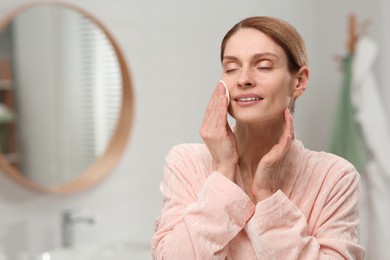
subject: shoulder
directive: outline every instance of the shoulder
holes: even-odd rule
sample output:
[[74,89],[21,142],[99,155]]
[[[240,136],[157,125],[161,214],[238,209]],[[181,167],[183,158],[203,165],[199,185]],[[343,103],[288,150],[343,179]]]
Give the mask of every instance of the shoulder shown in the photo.
[[298,172],[300,176],[305,178],[324,179],[322,178],[340,179],[347,175],[352,176],[355,178],[359,178],[359,174],[354,165],[345,159],[337,155],[324,151],[315,151],[304,147],[303,143],[295,139],[290,150],[286,155],[286,166],[294,169]]
[[196,143],[182,143],[184,144],[179,144],[172,147],[168,152],[166,158],[166,160],[189,159],[195,159],[206,158],[211,157],[207,148],[204,144]]
[[342,170],[346,172],[357,172],[353,164],[348,161],[345,159],[337,155],[328,152],[322,151],[318,152],[316,151],[312,151],[308,150],[308,159],[316,161],[318,164],[330,170]]
[[211,168],[212,164],[212,158],[205,144],[195,143],[187,143],[183,144],[179,144],[172,147],[167,154],[165,158],[165,167],[168,167],[175,171],[186,172],[186,174],[199,174],[199,172],[209,172]]
[[334,198],[338,198],[343,194],[356,194],[359,189],[360,176],[354,165],[345,159],[337,155],[323,151],[316,151],[305,148],[302,143],[298,141],[296,144],[294,140],[294,145],[292,155],[289,159],[290,165],[286,165],[290,168],[291,179],[289,183],[293,183],[293,186],[291,195],[299,206],[302,203],[309,203],[301,201],[302,193],[307,194],[306,198],[311,194],[313,197],[313,208],[315,203],[320,208],[320,206]]
[[347,160],[337,155],[324,151],[314,151],[303,147],[303,161],[306,168],[315,170],[316,174],[326,175],[332,179],[338,180],[347,177],[347,176],[354,179],[359,178],[359,174],[354,165]]

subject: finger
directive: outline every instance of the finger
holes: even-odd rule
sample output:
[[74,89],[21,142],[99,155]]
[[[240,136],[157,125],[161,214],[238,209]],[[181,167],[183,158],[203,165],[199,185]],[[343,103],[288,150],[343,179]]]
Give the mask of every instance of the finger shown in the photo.
[[219,92],[219,87],[218,84],[213,92],[208,104],[205,111],[205,118],[209,116],[209,115],[217,110],[217,105],[218,107],[219,100],[218,100],[220,95]]
[[217,88],[214,92],[212,98],[208,107],[206,111],[202,126],[203,132],[211,131],[213,129],[219,129],[219,131],[223,130],[225,126],[227,123],[227,111],[226,96],[218,89],[218,85]]
[[293,117],[290,111],[290,109],[286,109],[284,112],[285,122],[283,133],[284,138],[285,137],[289,135],[294,139],[294,126]]
[[281,137],[280,138],[278,143],[272,148],[267,157],[268,158],[264,160],[267,164],[273,164],[282,159],[284,155],[287,151],[290,146],[293,139],[294,133],[293,121],[292,116],[289,109],[286,109],[284,113],[285,121],[283,132]]
[[227,110],[225,106],[226,100],[221,96],[218,104],[219,108],[218,106],[213,110],[208,112],[205,117],[206,121],[205,122],[211,127],[219,129],[223,129],[227,123]]
[[[278,155],[282,157],[283,157],[285,153],[288,149],[294,137],[294,132],[293,119],[289,109],[286,109],[284,114],[285,118],[285,121],[283,133],[280,139],[278,146],[279,153]],[[280,143],[280,147],[279,145]]]
[[213,93],[206,108],[206,113],[211,112],[209,111],[214,111],[217,104],[218,95],[217,94],[217,88],[216,88]]
[[292,135],[289,134],[285,136],[282,141],[280,145],[279,152],[278,157],[279,155],[279,159],[281,159],[287,151],[291,144],[292,140]]
[[218,97],[220,98],[219,103],[218,113],[220,117],[221,122],[225,125],[227,122],[227,116],[228,110],[227,97],[225,95]]
[[210,109],[212,110],[216,108],[218,106],[220,97],[225,95],[224,92],[225,91],[224,88],[223,84],[220,82],[219,81],[212,95],[209,105],[210,105]]
[[280,143],[282,140],[283,139],[290,135],[292,136],[294,131],[293,120],[289,109],[287,107],[284,111],[284,119],[285,121],[283,127],[283,131],[282,135],[279,140]]
[[223,84],[224,83],[219,82],[213,94],[213,100],[211,105],[209,109],[209,112],[214,113],[216,113],[218,117],[218,121],[220,121],[223,125],[226,123],[227,119],[227,98],[225,94],[225,88]]

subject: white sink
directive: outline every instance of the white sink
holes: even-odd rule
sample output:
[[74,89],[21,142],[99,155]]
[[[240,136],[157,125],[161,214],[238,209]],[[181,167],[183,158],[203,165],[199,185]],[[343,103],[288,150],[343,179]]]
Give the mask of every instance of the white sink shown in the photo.
[[150,244],[139,243],[133,242],[113,242],[103,247],[94,254],[89,260],[148,260],[152,259],[150,249]]
[[35,257],[34,260],[89,260],[93,254],[95,251],[96,253],[96,248],[93,249],[88,247],[77,247],[75,248],[60,248],[47,251],[40,254]]
[[150,251],[150,245],[145,243],[122,241],[109,243],[99,248],[95,246],[87,246],[71,248],[69,249],[65,248],[61,248],[44,252],[35,257],[34,260],[148,260],[152,259]]

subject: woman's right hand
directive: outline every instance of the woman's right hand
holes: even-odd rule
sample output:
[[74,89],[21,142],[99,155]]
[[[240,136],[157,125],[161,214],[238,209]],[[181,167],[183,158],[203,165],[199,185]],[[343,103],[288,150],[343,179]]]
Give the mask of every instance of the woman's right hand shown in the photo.
[[219,172],[231,180],[234,181],[237,169],[238,160],[237,147],[235,136],[227,122],[228,102],[225,92],[226,91],[223,84],[219,82],[206,109],[205,115],[202,126],[200,130],[200,134],[213,158],[213,164],[214,170]]

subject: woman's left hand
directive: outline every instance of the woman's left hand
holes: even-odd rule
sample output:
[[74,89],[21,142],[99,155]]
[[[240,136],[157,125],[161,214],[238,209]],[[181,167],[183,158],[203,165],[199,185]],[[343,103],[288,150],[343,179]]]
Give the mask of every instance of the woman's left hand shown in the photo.
[[271,150],[262,158],[258,165],[252,186],[252,191],[253,197],[256,203],[265,199],[269,197],[278,190],[278,169],[281,162],[291,143],[294,138],[294,133],[293,118],[291,114],[289,108],[284,111],[285,122],[283,132],[277,144],[273,146]]

